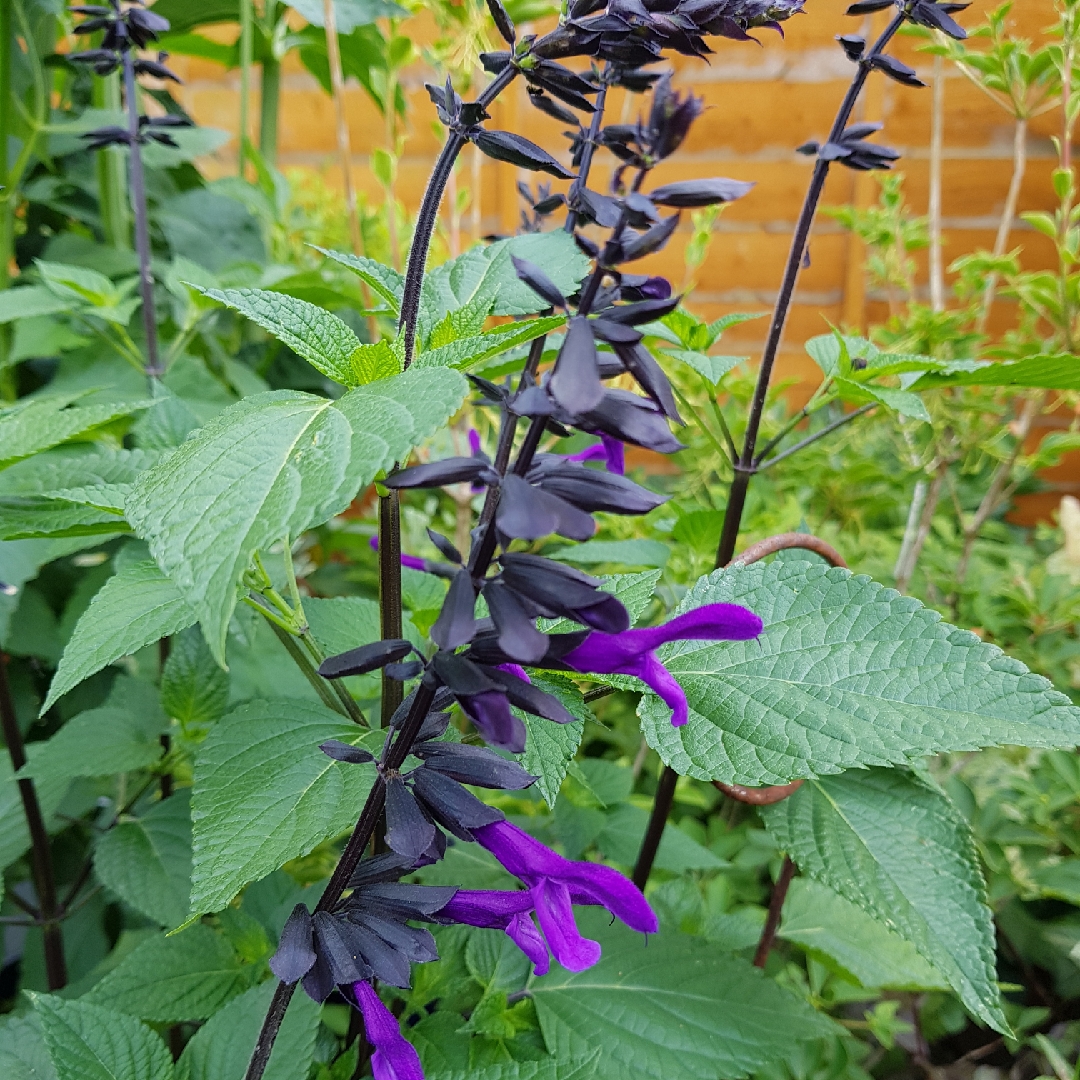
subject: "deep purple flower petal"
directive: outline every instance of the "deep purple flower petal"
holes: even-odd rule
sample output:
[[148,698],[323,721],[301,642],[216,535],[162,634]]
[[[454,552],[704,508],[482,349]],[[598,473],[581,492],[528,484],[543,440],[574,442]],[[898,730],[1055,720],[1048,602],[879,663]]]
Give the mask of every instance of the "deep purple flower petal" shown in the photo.
[[531,680],[524,668],[515,663],[510,662],[496,665],[498,669],[513,675],[525,682],[531,684]]
[[513,753],[523,753],[526,741],[526,730],[523,722],[511,713],[508,699],[502,690],[490,690],[475,695],[458,697],[463,709],[487,743]]
[[575,922],[569,891],[564,884],[546,878],[531,890],[541,929],[557,962],[568,971],[579,972],[587,969],[599,961],[602,952],[599,943],[581,936]]
[[460,889],[450,901],[439,910],[438,919],[484,928],[506,929],[513,917],[533,910],[533,901],[527,891],[484,890],[470,890]]
[[636,674],[626,670],[626,665],[663,644],[678,640],[749,640],[761,634],[762,622],[758,616],[742,606],[727,604],[713,604],[700,607],[675,618],[662,626],[631,630],[615,635],[596,632],[564,658],[565,662],[582,673],[610,674],[618,672]]
[[507,871],[531,887],[545,877],[559,877],[569,861],[508,821],[502,821],[476,829],[474,833],[478,842],[495,856]]
[[600,438],[607,455],[607,471],[620,475],[625,475],[625,444],[620,440],[608,434],[601,433]]
[[364,1021],[365,1031],[368,1041],[376,1048],[371,1060],[375,1080],[424,1080],[424,1075],[417,1051],[402,1035],[396,1018],[382,1002],[368,982],[358,982],[353,985],[353,990]]
[[688,722],[689,709],[688,702],[681,686],[654,654],[648,653],[623,669],[623,673],[635,676],[647,684],[672,710],[671,724],[675,727],[683,726]]
[[[522,912],[511,917],[504,931],[534,965],[534,975],[539,976],[547,974],[550,969],[549,950],[543,936],[537,928],[528,912]],[[532,902],[530,897],[530,908]]]

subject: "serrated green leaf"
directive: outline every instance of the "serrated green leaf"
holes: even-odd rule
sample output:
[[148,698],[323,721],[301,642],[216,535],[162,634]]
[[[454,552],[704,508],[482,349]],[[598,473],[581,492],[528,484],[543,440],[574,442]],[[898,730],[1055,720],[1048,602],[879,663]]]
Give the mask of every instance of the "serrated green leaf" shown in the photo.
[[534,674],[532,678],[534,685],[557,698],[577,720],[567,724],[557,724],[523,712],[517,711],[527,730],[526,749],[519,759],[522,766],[527,772],[538,777],[536,788],[550,807],[554,807],[562,782],[583,738],[585,721],[593,717],[576,685],[558,676]]
[[753,313],[730,313],[719,318],[708,325],[708,331],[711,341],[715,342],[723,332],[733,326],[763,318],[769,313],[766,312],[757,312]]
[[865,987],[915,990],[948,989],[947,982],[909,941],[833,890],[810,878],[799,877],[792,882],[783,907],[783,918],[779,936],[829,959],[851,974]]
[[510,1061],[481,1068],[473,1068],[465,1070],[426,1072],[427,1080],[595,1080],[599,1074],[599,1060],[601,1051],[595,1050],[592,1054],[570,1060]]
[[[30,848],[30,839],[19,788],[9,756],[5,753],[0,758],[0,870],[10,865]],[[65,779],[49,776],[34,784],[40,808],[47,824],[52,825],[51,819],[60,806],[69,787],[69,782]],[[31,764],[36,763],[46,749],[43,743],[32,743],[27,746],[27,755]]]
[[72,310],[78,304],[74,300],[59,297],[45,286],[27,286],[5,290],[0,295],[0,324],[8,323],[28,318],[54,315]]
[[354,271],[388,306],[392,314],[396,317],[400,314],[400,309],[404,288],[404,278],[399,272],[370,258],[326,249],[313,245],[321,253]]
[[280,293],[257,289],[206,289],[193,286],[202,294],[246,316],[282,342],[326,376],[346,386],[359,384],[351,358],[361,343],[351,328],[335,315],[311,303]]
[[562,1059],[588,1054],[603,1046],[596,1080],[716,1080],[717,1075],[733,1080],[788,1057],[794,1044],[833,1032],[832,1023],[742,959],[700,939],[664,930],[647,941],[618,924],[609,927],[606,914],[578,909],[576,913],[583,935],[600,941],[604,952],[599,964],[577,975],[556,969],[542,979],[531,978],[529,986],[548,1051]]
[[0,1018],[0,1075],[7,1080],[57,1080],[56,1072],[45,1044],[39,1016],[34,1012],[24,1016],[10,1015]]
[[59,297],[80,300],[98,307],[111,307],[119,303],[135,284],[130,279],[126,287],[115,285],[109,277],[89,267],[64,264],[39,259],[34,262],[45,285],[49,290]]
[[738,564],[700,579],[678,607],[680,612],[708,603],[740,603],[760,615],[766,627],[758,640],[740,643],[679,642],[662,648],[659,656],[686,691],[690,706],[690,721],[678,730],[670,724],[670,710],[650,694],[638,706],[645,738],[669,766],[694,778],[752,785],[778,784],[858,766],[904,764],[930,754],[1000,745],[1071,747],[1080,741],[1080,710],[1046,680],[971,633],[945,624],[937,613],[867,578],[818,564],[785,560],[745,567]]
[[452,370],[409,372],[353,390],[335,402],[307,394],[281,390],[247,398],[223,412],[137,481],[128,500],[127,517],[197,614],[215,659],[224,666],[225,634],[237,600],[236,588],[255,553],[343,511],[362,487],[443,424],[461,404],[468,384]]
[[246,703],[217,723],[197,752],[192,806],[194,846],[191,915],[221,910],[248,883],[261,878],[355,824],[373,780],[372,767],[340,764],[319,751],[319,744],[331,738],[358,744],[366,732],[323,707],[296,701],[258,701]]
[[227,1002],[249,987],[252,968],[242,965],[224,936],[204,924],[197,923],[176,936],[156,935],[139,945],[81,999],[94,1004],[108,1003],[110,1008],[147,1021],[162,1023],[190,1022],[208,1019]]
[[807,782],[791,797],[762,811],[768,831],[804,872],[819,880],[904,937],[943,975],[975,1018],[1009,1035],[996,981],[994,926],[973,838],[964,819],[941,791],[915,776],[898,770],[870,769]]
[[689,366],[714,386],[718,385],[722,378],[732,370],[740,363],[749,358],[744,356],[713,356],[701,352],[686,350],[666,350],[659,355],[670,356]]
[[669,546],[658,541],[639,539],[613,541],[600,541],[594,540],[545,552],[545,556],[559,561],[582,565],[621,564],[627,566],[646,566],[663,568],[670,556],[671,550]]
[[146,401],[81,405],[72,404],[82,394],[66,394],[44,397],[26,398],[0,412],[0,470],[25,458],[74,439],[86,438],[96,430],[118,419],[149,408],[154,402]]
[[132,771],[150,766],[160,759],[162,750],[159,738],[166,725],[159,709],[153,708],[145,711],[117,700],[115,704],[107,703],[101,707],[78,714],[49,739],[35,761],[24,766],[18,775],[41,780],[46,778],[67,780],[83,776],[103,776]]
[[1036,869],[1032,876],[1040,891],[1045,895],[1064,900],[1075,905],[1080,905],[1080,858],[1072,857]]
[[174,1074],[172,1060],[161,1037],[133,1017],[83,1000],[69,1001],[50,995],[30,994],[31,1000],[40,1019],[45,1041],[59,1080],[171,1080]]
[[1030,357],[1010,362],[994,361],[976,365],[969,362],[955,365],[951,371],[929,372],[918,380],[910,389],[919,390],[958,385],[975,386],[989,386],[1073,390],[1080,389],[1080,367],[1072,353]]
[[415,364],[416,368],[449,367],[464,370],[487,359],[557,330],[565,324],[566,320],[564,316],[546,316],[502,325],[484,332],[423,351],[416,357]]
[[858,404],[874,401],[879,402],[891,410],[901,415],[927,423],[931,422],[931,417],[925,405],[915,393],[899,389],[878,386],[873,384],[842,378],[836,378],[835,385],[841,400]]
[[0,540],[10,540],[113,535],[132,531],[126,521],[115,513],[81,503],[46,497],[0,497]]
[[[123,489],[157,461],[158,455],[144,450],[123,450],[99,444],[70,444],[39,453],[8,468],[0,476],[0,496],[48,494],[57,498],[62,491],[67,498],[75,498],[80,490],[87,493],[104,487],[111,495]],[[123,502],[103,504],[123,509]],[[104,505],[91,500],[89,505]]]
[[205,725],[217,720],[224,714],[228,706],[230,691],[229,676],[215,662],[202,636],[192,627],[173,636],[168,658],[162,670],[161,687],[161,704],[167,715],[177,720],[182,727]]
[[348,385],[361,386],[381,379],[393,377],[401,372],[401,362],[391,343],[385,340],[372,344],[360,344],[354,351],[350,359],[352,374],[351,380]]
[[125,567],[102,586],[77,624],[65,649],[41,711],[46,712],[54,702],[80,682],[114,661],[164,637],[178,633],[196,622],[196,615],[174,584],[148,559]]
[[[272,980],[247,991],[213,1016],[190,1040],[176,1065],[177,1080],[242,1080],[276,986]],[[285,1016],[264,1075],[264,1080],[294,1080],[307,1076],[313,1058],[321,1008],[304,994],[295,994]]]
[[478,245],[427,273],[424,278],[419,317],[420,341],[426,341],[432,330],[447,314],[471,302],[493,300],[492,315],[532,315],[545,309],[548,304],[518,278],[511,261],[512,254],[540,265],[564,295],[571,295],[590,268],[590,263],[569,235],[561,231],[516,236],[487,245]]
[[95,874],[98,880],[136,910],[168,929],[179,926],[187,916],[190,890],[192,834],[190,811],[190,789],[184,789],[153,806],[138,819],[122,820],[97,840],[93,854]]

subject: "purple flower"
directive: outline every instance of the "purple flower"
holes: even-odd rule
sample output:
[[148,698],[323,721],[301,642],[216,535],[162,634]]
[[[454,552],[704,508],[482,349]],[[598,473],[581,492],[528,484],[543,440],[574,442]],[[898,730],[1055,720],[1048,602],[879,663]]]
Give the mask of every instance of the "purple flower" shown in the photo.
[[620,674],[634,676],[646,683],[673,711],[672,724],[678,728],[688,721],[688,704],[684,691],[658,658],[655,651],[660,645],[679,640],[749,640],[761,634],[763,624],[758,616],[742,606],[727,604],[713,604],[700,607],[675,618],[663,626],[629,630],[616,634],[595,631],[582,643],[562,658],[563,663],[582,674]]
[[[472,830],[477,841],[494,855],[505,868],[528,886],[528,891],[517,892],[460,890],[436,917],[473,926],[503,929],[534,964],[535,975],[544,975],[549,969],[548,950],[567,971],[579,972],[597,963],[602,952],[598,943],[581,937],[573,916],[572,904],[602,906],[632,929],[644,933],[656,933],[658,920],[639,889],[619,872],[607,866],[586,862],[574,862],[556,853],[506,820]],[[539,931],[530,916],[533,911],[538,919]]]
[[371,1059],[374,1080],[425,1080],[418,1053],[401,1033],[397,1019],[384,1004],[368,982],[355,982],[352,987],[358,1006],[363,1017],[366,1037],[375,1049]]
[[625,447],[622,441],[612,436],[601,433],[599,443],[594,444],[579,452],[571,455],[567,455],[567,460],[575,462],[584,462],[594,460],[602,460],[609,472],[621,475],[625,474]]
[[[403,567],[422,571],[426,571],[428,565],[427,561],[416,556],[402,554],[400,557],[400,562]],[[379,548],[379,540],[378,536],[374,535],[369,540],[369,545],[373,551],[378,552]]]

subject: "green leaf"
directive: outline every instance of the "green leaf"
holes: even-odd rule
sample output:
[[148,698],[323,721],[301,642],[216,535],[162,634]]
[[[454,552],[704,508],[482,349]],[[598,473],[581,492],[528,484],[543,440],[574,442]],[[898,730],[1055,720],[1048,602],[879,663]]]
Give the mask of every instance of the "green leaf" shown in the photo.
[[[607,816],[607,821],[596,840],[596,845],[606,858],[625,867],[632,867],[635,863],[649,822],[649,812],[640,807],[624,803]],[[723,869],[729,865],[672,823],[665,825],[655,862],[657,869],[679,874],[692,870],[705,871]]]
[[858,382],[843,378],[836,378],[835,384],[841,400],[857,404],[868,403],[872,401],[878,402],[901,415],[927,423],[931,422],[931,417],[925,405],[917,395],[908,391],[880,386],[864,382]]
[[112,307],[117,305],[131,289],[131,285],[124,287],[115,285],[109,277],[89,267],[70,265],[36,259],[36,266],[47,288],[61,298],[79,300],[97,307]]
[[599,1075],[600,1050],[595,1050],[591,1055],[567,1060],[560,1059],[536,1061],[511,1061],[480,1068],[450,1071],[426,1072],[427,1080],[595,1080]]
[[687,692],[690,721],[680,729],[672,728],[669,709],[650,693],[638,706],[645,737],[668,765],[694,778],[752,785],[779,784],[858,766],[904,764],[930,754],[1000,745],[1072,748],[1080,739],[1080,710],[1046,680],[974,635],[943,622],[937,613],[863,576],[809,562],[780,560],[746,567],[738,564],[698,580],[677,611],[720,602],[741,604],[756,612],[766,625],[760,638],[747,642],[679,642],[662,648],[659,656]]
[[150,407],[152,401],[94,404],[82,406],[71,404],[83,394],[66,394],[46,397],[24,398],[14,405],[0,411],[0,470],[25,458],[71,440],[90,437],[92,433],[115,420]]
[[127,515],[140,536],[147,541],[159,566],[172,578],[198,616],[215,659],[224,666],[225,636],[237,599],[237,586],[255,553],[345,510],[360,489],[444,423],[463,401],[467,385],[463,377],[449,370],[409,372],[351,391],[336,402],[287,390],[252,396],[228,408],[137,481],[128,500]]
[[784,903],[780,936],[832,961],[857,979],[864,987],[915,990],[948,989],[947,982],[910,942],[836,892],[811,878],[795,878]]
[[833,889],[910,942],[929,963],[944,976],[973,1016],[999,1031],[1010,1035],[996,982],[994,926],[974,841],[966,822],[945,795],[926,781],[898,770],[873,769],[807,782],[792,797],[761,811],[768,830],[804,872]]
[[162,1023],[193,1022],[209,1018],[227,1002],[248,988],[252,967],[242,965],[224,936],[204,924],[197,923],[176,936],[156,935],[139,945],[81,999],[96,1004],[108,1003],[113,1009],[147,1021]]
[[193,801],[194,845],[191,915],[222,910],[247,883],[262,878],[291,859],[307,854],[319,843],[340,834],[355,824],[374,777],[372,768],[336,762],[318,749],[328,738],[359,744],[366,732],[325,708],[297,701],[255,701],[244,704],[215,725],[196,755]]
[[[45,778],[68,779],[84,776],[105,776],[137,770],[154,764],[161,758],[162,750],[159,737],[167,725],[156,701],[146,702],[147,695],[133,694],[128,697],[118,692],[133,680],[121,679],[104,706],[77,714],[49,739],[35,761],[24,766],[18,775],[40,780]],[[151,698],[157,698],[152,686],[145,684]]]
[[0,325],[27,318],[54,315],[69,311],[77,304],[71,299],[61,298],[45,286],[27,286],[2,291],[0,295]]
[[535,314],[549,305],[518,278],[511,262],[511,255],[537,263],[566,296],[573,293],[590,268],[589,260],[577,247],[572,237],[561,231],[516,236],[490,244],[476,246],[427,273],[424,278],[419,318],[420,339],[426,341],[431,331],[447,314],[471,302],[493,301],[492,314],[517,316]]
[[[19,788],[9,756],[5,752],[0,758],[0,869],[7,867],[27,851],[31,845]],[[52,776],[48,776],[35,784],[38,801],[47,824],[61,805],[69,786],[68,780]],[[41,742],[27,745],[27,755],[31,765],[41,757],[46,747]]]
[[282,342],[326,376],[346,386],[358,385],[351,357],[362,344],[351,328],[335,315],[311,303],[280,293],[257,289],[206,289],[193,286],[202,294],[246,316]]
[[612,575],[604,578],[603,590],[613,594],[624,604],[630,616],[631,625],[635,625],[648,608],[651,602],[662,573],[658,568],[633,574]]
[[83,680],[121,657],[133,654],[143,647],[169,635],[176,634],[195,623],[197,616],[174,584],[150,560],[132,564],[122,569],[104,584],[78,622],[66,647],[41,710],[42,715],[62,696]]
[[[276,985],[272,980],[251,989],[228,1004],[192,1037],[177,1063],[177,1080],[242,1080]],[[313,1058],[321,1008],[302,992],[294,995],[278,1035],[263,1080],[295,1080],[307,1076]]]
[[161,687],[161,704],[167,715],[177,720],[182,728],[209,724],[223,716],[228,706],[230,691],[229,676],[215,662],[202,636],[193,627],[172,637],[168,658],[162,670]]
[[562,316],[546,316],[497,326],[484,332],[439,346],[420,353],[414,362],[418,368],[451,367],[463,370],[541,336],[551,333],[564,325],[567,320]]
[[1080,368],[1073,354],[1057,354],[1030,357],[1011,362],[994,361],[980,364],[970,362],[958,363],[950,370],[926,373],[910,388],[918,391],[947,386],[991,386],[1073,390],[1080,389]]
[[600,541],[594,540],[545,552],[548,557],[559,561],[583,565],[620,564],[627,566],[643,566],[664,568],[672,550],[667,545],[657,541],[641,539],[614,541]]
[[393,377],[401,372],[401,361],[390,342],[385,339],[373,344],[361,344],[354,351],[350,359],[352,374],[351,380],[347,385],[364,385],[381,379]]
[[45,1041],[59,1080],[171,1080],[174,1074],[171,1057],[161,1037],[131,1016],[81,1000],[70,1002],[54,996],[33,993],[29,995],[40,1020]]
[[127,522],[115,513],[77,502],[47,497],[0,497],[0,539],[5,540],[91,536],[105,536],[131,532]]
[[57,1080],[56,1073],[44,1041],[40,1019],[36,1013],[30,1013],[24,1016],[8,1015],[0,1019],[0,1074],[7,1080]]
[[330,250],[313,245],[319,252],[354,271],[387,305],[395,318],[399,315],[404,289],[404,278],[399,272],[372,259],[347,253]]
[[717,1075],[734,1080],[787,1057],[794,1044],[832,1033],[832,1023],[740,958],[702,940],[666,930],[646,941],[620,924],[609,926],[606,914],[578,909],[577,916],[583,935],[600,941],[604,952],[599,964],[577,975],[559,969],[529,984],[548,1051],[563,1059],[586,1055],[603,1046],[596,1080],[716,1080]]
[[187,917],[190,890],[192,834],[190,811],[190,789],[184,789],[154,805],[138,819],[124,819],[97,839],[93,854],[95,874],[99,881],[137,911],[165,927],[178,927]]
[[718,385],[722,378],[738,365],[749,358],[744,356],[713,356],[701,352],[686,350],[667,350],[660,354],[664,356],[672,356],[690,367],[714,386]]
[[557,698],[577,720],[567,724],[557,724],[518,710],[517,714],[526,726],[527,733],[526,748],[518,760],[527,772],[538,777],[536,788],[550,807],[554,807],[562,782],[583,738],[585,720],[592,719],[592,714],[576,686],[568,680],[554,675],[531,675],[534,685]]
[[1075,905],[1080,905],[1080,858],[1072,857],[1036,869],[1032,875],[1036,884],[1044,895],[1064,900]]

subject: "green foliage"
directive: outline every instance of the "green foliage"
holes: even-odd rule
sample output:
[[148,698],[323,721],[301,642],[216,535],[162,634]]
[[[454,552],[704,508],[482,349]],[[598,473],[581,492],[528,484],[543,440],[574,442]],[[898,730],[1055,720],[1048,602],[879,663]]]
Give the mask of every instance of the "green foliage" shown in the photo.
[[203,727],[219,719],[225,713],[229,700],[230,688],[228,676],[215,663],[201,635],[193,628],[175,635],[171,640],[168,658],[161,672],[161,705],[166,714],[177,721],[183,729]]
[[[261,879],[289,860],[309,853],[316,845],[351,827],[372,783],[373,770],[335,761],[319,751],[319,744],[331,738],[359,745],[365,731],[321,707],[297,701],[256,701],[239,707],[215,725],[196,757],[192,805],[193,831],[192,916],[219,910],[227,905],[246,883]],[[261,793],[274,792],[272,801],[260,800]]]
[[766,979],[743,959],[690,937],[663,932],[648,943],[620,926],[607,928],[605,918],[579,917],[583,932],[601,941],[604,956],[596,966],[578,975],[558,970],[529,984],[547,1046],[556,1056],[566,1058],[588,1054],[599,1043],[602,1047],[596,1079],[670,1077],[676,1061],[680,1076],[712,1080],[718,1073],[732,1077],[744,1076],[801,1041],[827,1035],[831,1025],[803,1002]]
[[993,745],[1072,746],[1080,737],[1080,712],[1046,681],[971,633],[943,623],[937,613],[866,578],[814,563],[786,560],[714,572],[689,591],[679,610],[720,602],[744,604],[763,618],[765,629],[759,640],[745,643],[678,643],[664,648],[661,657],[686,691],[691,707],[689,724],[679,730],[670,726],[670,712],[657,698],[645,697],[641,706],[643,730],[650,743],[676,770],[703,779],[757,785],[830,774],[856,766],[903,764],[933,753]]
[[993,925],[977,855],[967,825],[944,794],[931,783],[896,771],[875,769],[808,782],[793,796],[763,814],[771,833],[802,869],[901,934],[943,975],[969,1010],[982,1022],[1009,1034],[995,978]]
[[172,1061],[161,1037],[131,1016],[84,1001],[66,1001],[54,996],[34,995],[31,1000],[40,1019],[45,1042],[58,1080],[171,1080],[173,1073]]

